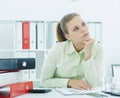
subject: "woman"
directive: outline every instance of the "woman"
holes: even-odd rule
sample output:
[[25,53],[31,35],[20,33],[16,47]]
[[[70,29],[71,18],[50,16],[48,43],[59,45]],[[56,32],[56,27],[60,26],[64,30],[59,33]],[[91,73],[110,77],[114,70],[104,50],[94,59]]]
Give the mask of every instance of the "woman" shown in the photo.
[[44,62],[43,68],[41,74],[41,86],[44,87],[67,87],[71,87],[77,89],[90,89],[93,87],[98,86],[98,85],[100,82],[100,70],[102,66],[101,64],[102,58],[102,48],[99,44],[95,43],[95,40],[90,38],[88,28],[86,24],[79,15],[80,14],[75,13],[71,13],[64,16],[58,24],[57,29],[57,35],[59,43],[54,47],[51,49],[47,56],[47,57]]

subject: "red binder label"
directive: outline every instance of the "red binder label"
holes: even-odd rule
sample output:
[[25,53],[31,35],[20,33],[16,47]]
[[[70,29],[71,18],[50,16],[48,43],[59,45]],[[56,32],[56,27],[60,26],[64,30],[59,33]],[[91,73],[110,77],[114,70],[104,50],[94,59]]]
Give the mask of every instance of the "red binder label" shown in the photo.
[[28,22],[23,22],[22,25],[22,48],[25,49],[30,49],[30,23]]

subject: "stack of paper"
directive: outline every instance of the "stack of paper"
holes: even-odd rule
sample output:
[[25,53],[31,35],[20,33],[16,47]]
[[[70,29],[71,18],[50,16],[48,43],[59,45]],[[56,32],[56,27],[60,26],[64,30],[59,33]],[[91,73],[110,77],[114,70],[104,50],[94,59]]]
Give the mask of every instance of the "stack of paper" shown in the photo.
[[89,93],[95,93],[97,91],[91,90],[79,90],[71,88],[56,88],[56,92],[57,91],[62,94],[65,95],[83,95]]

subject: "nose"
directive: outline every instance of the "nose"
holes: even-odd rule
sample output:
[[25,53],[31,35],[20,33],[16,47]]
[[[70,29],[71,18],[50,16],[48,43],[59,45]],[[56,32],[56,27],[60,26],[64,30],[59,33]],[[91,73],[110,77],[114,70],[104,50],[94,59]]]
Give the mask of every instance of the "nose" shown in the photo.
[[84,33],[85,29],[85,27],[81,27],[80,30],[81,28],[81,33]]

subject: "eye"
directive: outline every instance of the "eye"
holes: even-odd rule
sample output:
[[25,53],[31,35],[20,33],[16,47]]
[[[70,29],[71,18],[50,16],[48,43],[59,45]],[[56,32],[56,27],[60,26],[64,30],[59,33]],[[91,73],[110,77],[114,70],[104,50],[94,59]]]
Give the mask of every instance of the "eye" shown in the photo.
[[79,29],[80,28],[76,27],[72,30],[74,31],[78,31]]
[[87,24],[83,22],[82,24],[82,28],[83,27]]

